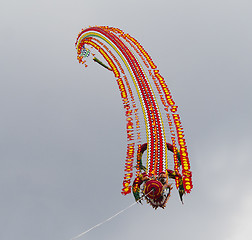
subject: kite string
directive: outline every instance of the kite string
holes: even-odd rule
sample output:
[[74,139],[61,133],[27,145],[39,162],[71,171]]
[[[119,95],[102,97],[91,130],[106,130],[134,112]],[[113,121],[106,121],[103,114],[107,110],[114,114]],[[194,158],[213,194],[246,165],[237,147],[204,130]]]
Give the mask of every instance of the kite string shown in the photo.
[[98,224],[94,226],[82,233],[71,239],[72,240],[74,240],[84,235],[90,231],[100,226],[116,217],[118,215],[130,208],[142,200],[145,196],[149,195],[152,191],[150,191],[150,192],[141,197],[141,198],[132,204],[125,208],[120,211],[107,219]]
[[82,233],[75,237],[70,240],[72,240],[76,239],[84,235],[90,231],[100,226],[116,217],[118,215],[125,211],[137,203],[136,201],[135,203],[134,203],[122,210],[117,213],[109,218],[98,224],[94,226]]

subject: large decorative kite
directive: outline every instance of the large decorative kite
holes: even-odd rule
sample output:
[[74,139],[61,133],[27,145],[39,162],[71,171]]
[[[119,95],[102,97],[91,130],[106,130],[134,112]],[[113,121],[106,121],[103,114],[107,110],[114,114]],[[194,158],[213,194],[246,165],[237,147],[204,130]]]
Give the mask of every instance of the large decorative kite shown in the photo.
[[[119,89],[121,98],[125,112],[126,124],[127,150],[125,164],[125,171],[122,192],[124,196],[132,191],[136,201],[141,201],[144,197],[148,203],[155,208],[161,207],[164,208],[172,190],[172,185],[168,180],[169,178],[174,179],[175,185],[178,190],[181,201],[183,202],[182,197],[185,193],[189,193],[193,187],[187,148],[180,117],[177,111],[177,107],[164,80],[149,54],[145,50],[136,39],[125,33],[120,29],[106,26],[97,26],[84,29],[79,33],[76,43],[77,55],[78,61],[87,67],[87,57],[92,55],[94,61],[109,70],[113,72]],[[98,55],[104,59],[105,63],[98,59]]]

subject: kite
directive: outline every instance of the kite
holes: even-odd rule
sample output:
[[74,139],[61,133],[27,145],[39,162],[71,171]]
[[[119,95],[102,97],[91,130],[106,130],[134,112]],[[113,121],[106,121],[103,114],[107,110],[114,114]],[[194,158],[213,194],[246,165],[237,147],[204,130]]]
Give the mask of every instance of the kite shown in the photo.
[[132,192],[136,201],[141,202],[144,198],[155,210],[159,207],[164,208],[170,196],[174,184],[178,191],[180,199],[183,204],[183,195],[190,193],[193,186],[187,147],[185,139],[185,136],[177,106],[174,101],[170,91],[164,79],[150,56],[140,43],[130,35],[117,28],[105,26],[96,26],[83,29],[79,33],[75,44],[77,52],[77,60],[87,68],[87,59],[91,54],[96,63],[113,72],[117,83],[125,114],[127,147],[126,152],[122,193],[124,196]]

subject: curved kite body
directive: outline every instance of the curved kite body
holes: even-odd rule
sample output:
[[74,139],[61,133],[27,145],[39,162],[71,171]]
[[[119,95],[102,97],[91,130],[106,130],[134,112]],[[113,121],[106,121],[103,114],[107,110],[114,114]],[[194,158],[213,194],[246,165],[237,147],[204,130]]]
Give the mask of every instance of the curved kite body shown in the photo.
[[[113,71],[118,86],[125,111],[126,122],[127,148],[122,194],[126,195],[132,191],[137,201],[144,197],[155,208],[160,207],[164,208],[172,189],[171,184],[168,184],[168,178],[175,179],[176,186],[179,191],[182,201],[182,194],[191,192],[192,184],[190,166],[184,134],[177,108],[169,90],[162,76],[150,56],[137,40],[119,29],[105,26],[97,26],[84,29],[79,33],[76,43],[77,59],[87,67],[86,59],[92,51],[93,60],[107,69]],[[134,158],[136,161],[135,179],[132,186]],[[96,57],[96,53],[102,56],[105,60],[106,64],[101,61]],[[142,156],[146,153],[146,162],[145,167],[142,162]],[[90,51],[86,46],[90,47],[94,50]]]

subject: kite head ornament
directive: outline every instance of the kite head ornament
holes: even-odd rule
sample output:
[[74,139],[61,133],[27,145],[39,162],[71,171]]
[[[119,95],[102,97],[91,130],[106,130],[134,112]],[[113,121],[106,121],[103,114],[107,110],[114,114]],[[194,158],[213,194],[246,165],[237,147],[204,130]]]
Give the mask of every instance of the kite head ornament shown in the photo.
[[143,189],[143,193],[148,204],[149,203],[153,208],[157,209],[158,207],[165,208],[167,202],[170,196],[170,192],[172,188],[171,185],[167,185],[167,186],[158,180],[156,179],[149,179],[145,184]]
[[177,188],[181,201],[184,194],[189,194],[192,188],[192,177],[185,136],[177,106],[165,81],[151,57],[139,42],[130,35],[117,28],[105,26],[95,26],[81,30],[76,40],[77,58],[81,63],[85,63],[82,57],[88,57],[90,53],[86,46],[92,47],[92,52],[93,60],[103,67],[113,72],[119,91],[125,114],[125,123],[126,137],[127,141],[122,194],[126,195],[132,192],[136,201],[140,201],[144,198],[155,209],[159,207],[164,208],[170,196],[172,188],[172,183]]

